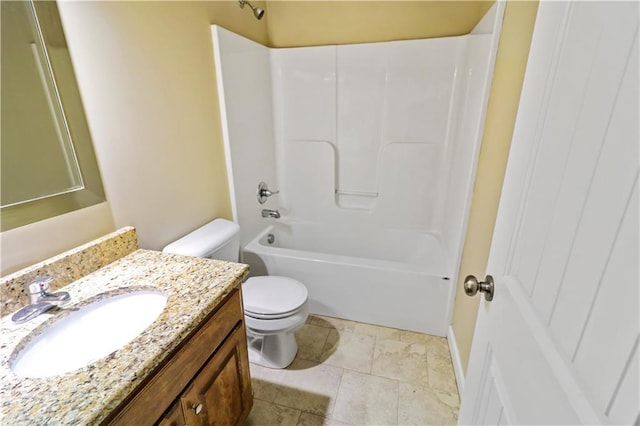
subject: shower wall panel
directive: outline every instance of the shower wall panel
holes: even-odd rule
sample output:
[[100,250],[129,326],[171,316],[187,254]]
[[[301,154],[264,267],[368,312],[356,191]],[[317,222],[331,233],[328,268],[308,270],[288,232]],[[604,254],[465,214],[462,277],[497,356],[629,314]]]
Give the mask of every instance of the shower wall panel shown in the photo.
[[[459,79],[456,72],[464,52],[465,37],[454,37],[441,39],[273,50],[271,58],[274,94],[275,137],[278,162],[278,180],[283,193],[281,201],[291,215],[299,219],[353,221],[370,225],[435,232],[440,232],[438,201],[445,190],[448,178],[446,159],[451,157],[451,133],[455,94]],[[315,168],[316,157],[311,152],[322,149],[333,156],[333,167],[319,171],[333,184],[329,187],[314,187],[317,178],[303,170]],[[318,148],[317,143],[327,144],[325,148]]]
[[[337,46],[337,148],[338,154],[337,191],[353,194],[374,195],[380,192],[380,167],[385,147],[392,143],[402,143],[394,151],[406,149],[407,157],[417,154],[408,144],[434,144],[440,149],[429,149],[431,155],[440,155],[446,142],[448,118],[454,81],[459,38],[449,38],[436,40],[418,40],[398,42]],[[405,158],[399,158],[399,163],[387,163],[387,167],[401,168]]]
[[[278,140],[275,144],[278,186],[282,189],[277,199],[282,212],[312,221],[332,204],[334,187],[335,161],[334,148],[336,129],[335,50],[333,46],[323,46],[297,49],[271,49],[271,68],[274,109],[274,137]],[[315,158],[316,150],[324,148],[323,154],[331,156],[331,162],[326,168],[319,170]],[[318,180],[330,181],[327,187],[318,187]],[[330,144],[325,147],[316,145],[319,143]]]
[[321,140],[335,142],[336,128],[336,87],[335,46],[316,47],[289,49],[271,49],[271,73],[273,80],[274,107],[278,110],[275,116],[276,125],[279,129],[280,136],[287,140]]
[[490,81],[493,60],[491,53],[492,34],[472,34],[466,36],[465,54],[458,68],[461,82],[455,103],[457,112],[454,114],[451,138],[453,142],[448,156],[443,163],[448,165],[443,171],[445,183],[441,188],[442,192],[436,202],[440,207],[436,221],[440,230],[445,251],[456,262],[460,256],[465,235],[467,214],[473,189],[477,157],[481,141]]
[[371,44],[334,47],[336,54],[337,96],[337,128],[336,141],[338,159],[336,190],[337,200],[343,194],[350,196],[351,202],[355,200],[353,196],[361,195],[365,199],[378,196],[378,179],[379,159],[384,140],[385,114],[387,71],[387,59],[380,45]]
[[[286,184],[281,182],[281,199],[280,204],[286,214],[298,220],[332,224],[336,222],[327,212],[331,212],[334,204],[334,198],[333,193],[335,185],[334,173],[336,156],[334,146],[330,143],[325,141],[291,140],[287,145],[287,153],[286,157],[289,161],[285,170],[279,166],[280,171],[286,176]],[[307,202],[300,202],[300,200],[307,200]]]
[[221,115],[230,192],[234,220],[241,225],[241,245],[245,244],[262,229],[264,225],[260,212],[261,208],[277,208],[277,201],[271,199],[262,207],[256,200],[257,185],[261,181],[267,182],[271,188],[275,190],[276,182],[275,149],[273,134],[272,96],[269,48],[217,26],[212,26]]

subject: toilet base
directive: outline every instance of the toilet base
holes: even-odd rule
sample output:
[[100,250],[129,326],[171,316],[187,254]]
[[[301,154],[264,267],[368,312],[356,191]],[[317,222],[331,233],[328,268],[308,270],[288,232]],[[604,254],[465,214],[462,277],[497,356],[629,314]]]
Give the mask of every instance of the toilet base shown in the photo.
[[293,332],[288,332],[264,336],[256,336],[251,334],[248,329],[247,334],[249,358],[249,362],[269,368],[281,369],[285,368],[291,364],[296,356],[298,347]]

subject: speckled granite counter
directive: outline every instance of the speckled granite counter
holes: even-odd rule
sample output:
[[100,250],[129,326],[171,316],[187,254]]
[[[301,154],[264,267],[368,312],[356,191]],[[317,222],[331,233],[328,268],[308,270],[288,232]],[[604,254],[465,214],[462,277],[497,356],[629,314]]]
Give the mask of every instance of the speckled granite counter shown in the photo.
[[[248,270],[246,265],[169,254],[146,250],[136,250],[122,258],[68,285],[63,289],[71,294],[72,302],[51,314],[47,313],[22,325],[13,324],[7,315],[0,320],[1,341],[0,346],[0,424],[95,424],[101,421],[165,359],[189,334],[232,290],[240,285]],[[84,305],[106,296],[150,288],[157,289],[168,296],[166,308],[150,327],[121,349],[87,367],[55,377],[35,379],[17,377],[9,368],[10,359],[29,337],[36,335],[46,327]]]
[[135,228],[128,226],[42,261],[16,272],[0,278],[0,316],[4,316],[19,309],[30,300],[24,291],[24,285],[30,283],[38,276],[50,276],[54,279],[50,286],[50,290],[54,291],[91,273],[138,249],[137,235]]

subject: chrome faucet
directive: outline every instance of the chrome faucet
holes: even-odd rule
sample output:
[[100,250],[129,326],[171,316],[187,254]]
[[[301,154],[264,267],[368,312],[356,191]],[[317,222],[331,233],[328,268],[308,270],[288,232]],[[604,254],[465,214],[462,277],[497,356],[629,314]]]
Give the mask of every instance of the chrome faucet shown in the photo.
[[277,219],[281,217],[279,212],[278,211],[278,210],[263,209],[261,213],[263,218],[272,218]]
[[30,303],[33,304],[42,302],[46,302],[55,305],[61,305],[66,303],[70,300],[70,296],[68,292],[62,292],[52,293],[48,291],[50,285],[53,281],[53,278],[49,276],[38,276],[32,282],[25,286],[25,290],[28,292],[30,299]]
[[62,305],[70,301],[70,296],[68,292],[60,292],[52,293],[48,291],[50,285],[53,280],[51,276],[38,276],[31,282],[25,285],[25,292],[29,297],[30,303],[15,313],[12,317],[12,321],[18,323],[22,323],[34,318],[56,306]]

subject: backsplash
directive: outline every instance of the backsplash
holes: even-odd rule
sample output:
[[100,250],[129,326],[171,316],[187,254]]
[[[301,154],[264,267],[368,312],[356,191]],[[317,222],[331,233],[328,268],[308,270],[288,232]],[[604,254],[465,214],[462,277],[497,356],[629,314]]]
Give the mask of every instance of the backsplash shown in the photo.
[[28,303],[28,298],[24,290],[24,285],[34,280],[36,276],[47,275],[54,278],[50,288],[54,291],[107,265],[139,248],[135,228],[131,227],[125,227],[80,246],[13,273],[4,277],[0,278],[0,316],[4,316],[20,308]]

